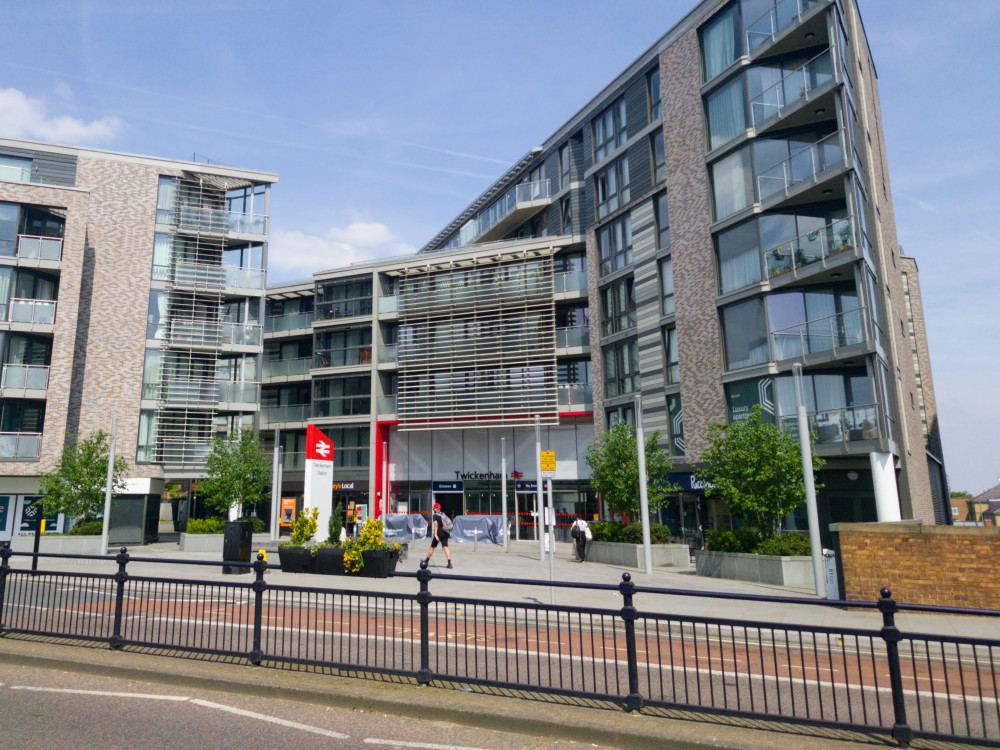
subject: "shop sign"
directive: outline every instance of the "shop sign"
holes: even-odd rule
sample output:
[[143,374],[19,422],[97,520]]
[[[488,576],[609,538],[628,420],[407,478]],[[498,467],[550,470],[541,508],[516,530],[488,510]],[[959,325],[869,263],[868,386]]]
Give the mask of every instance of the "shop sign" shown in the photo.
[[712,487],[710,483],[700,479],[691,473],[672,473],[668,475],[667,480],[672,484],[680,487],[681,491],[692,492],[696,492],[703,491]]

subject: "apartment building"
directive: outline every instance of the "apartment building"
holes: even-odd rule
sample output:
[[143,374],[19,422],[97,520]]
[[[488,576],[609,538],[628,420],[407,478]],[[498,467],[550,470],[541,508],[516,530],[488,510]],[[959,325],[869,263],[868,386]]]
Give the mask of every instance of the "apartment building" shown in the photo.
[[[696,472],[709,424],[741,419],[757,404],[770,421],[796,427],[793,364],[803,364],[806,405],[817,451],[827,462],[818,479],[821,526],[840,520],[949,519],[946,485],[916,264],[898,249],[873,58],[855,0],[704,0],[538,147],[532,149],[409,260],[316,273],[310,375],[265,393],[265,403],[283,409],[282,398],[334,431],[331,437],[349,455],[339,474],[374,506],[386,491],[402,507],[425,510],[431,498],[450,494],[451,507],[475,512],[495,490],[497,430],[512,428],[511,444],[526,441],[533,413],[540,413],[549,430],[573,429],[575,454],[568,439],[556,452],[576,469],[576,509],[590,509],[582,453],[588,436],[622,420],[633,422],[638,397],[646,429],[660,431],[661,444],[673,457],[680,492],[661,516],[682,535],[734,521],[725,507],[706,496]],[[540,252],[551,252],[551,289],[537,299],[546,309],[521,342],[525,352],[545,352],[545,363],[528,359],[480,361],[477,343],[494,337],[466,295],[493,288],[507,253]],[[585,275],[586,294],[560,299],[559,275]],[[560,412],[560,396],[577,385],[588,395],[578,412]],[[554,380],[549,365],[551,330],[573,339],[573,347],[555,345]],[[304,360],[311,339],[302,328],[291,357]],[[522,377],[530,385],[509,402],[503,393]],[[306,289],[275,288],[270,306]],[[534,480],[534,467],[518,463],[514,471]],[[269,333],[265,352],[274,352],[278,337]]]
[[66,440],[115,427],[117,451],[130,461],[127,495],[116,507],[120,524],[155,531],[164,481],[190,482],[203,474],[205,458],[214,434],[255,423],[259,407],[260,369],[270,186],[278,180],[276,175],[233,168],[2,138],[0,142],[0,357],[0,535],[29,531],[39,474],[54,469]]

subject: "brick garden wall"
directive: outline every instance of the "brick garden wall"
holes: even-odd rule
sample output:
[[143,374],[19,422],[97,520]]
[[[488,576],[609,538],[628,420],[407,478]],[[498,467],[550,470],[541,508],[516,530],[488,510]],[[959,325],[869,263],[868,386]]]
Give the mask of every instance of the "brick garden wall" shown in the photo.
[[845,598],[851,600],[875,600],[883,586],[889,586],[894,598],[901,602],[948,606],[1000,609],[1000,578],[997,574],[997,565],[1000,560],[1000,527],[972,527],[929,525],[914,523],[840,523],[830,527],[840,539],[838,555]]

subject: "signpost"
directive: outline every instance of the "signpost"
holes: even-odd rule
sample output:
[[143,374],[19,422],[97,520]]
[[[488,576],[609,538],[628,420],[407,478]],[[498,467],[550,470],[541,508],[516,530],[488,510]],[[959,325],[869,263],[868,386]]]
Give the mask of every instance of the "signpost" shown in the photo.
[[505,437],[501,437],[501,475],[502,515],[504,546],[505,552],[509,553],[510,549],[509,540],[509,528],[507,508],[507,479],[506,466],[505,443]]
[[334,443],[316,426],[307,424],[304,498],[303,509],[315,508],[319,510],[315,540],[322,540],[326,538],[332,507],[332,490]]
[[536,453],[537,458],[536,463],[536,473],[538,483],[535,504],[535,524],[537,536],[539,544],[539,560],[545,561],[545,552],[542,516],[542,511],[544,503],[541,470],[541,450],[540,427],[540,415],[535,415],[535,431]]
[[[546,533],[549,556],[549,573],[550,581],[554,581],[555,575],[554,569],[555,563],[555,517],[553,501],[553,481],[556,471],[556,455],[554,451],[539,451],[540,461],[541,477],[547,485],[547,505],[545,515],[548,529]],[[551,603],[555,603],[554,588],[550,588],[550,595]]]

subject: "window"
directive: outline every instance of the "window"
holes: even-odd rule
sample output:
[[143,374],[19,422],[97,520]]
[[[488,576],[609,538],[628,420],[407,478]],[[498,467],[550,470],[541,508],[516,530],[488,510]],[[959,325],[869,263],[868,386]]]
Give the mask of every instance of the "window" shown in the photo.
[[613,271],[622,269],[633,262],[631,219],[627,214],[597,231],[597,241],[600,260],[600,275],[607,275]]
[[667,194],[664,192],[657,196],[654,205],[654,217],[656,222],[657,236],[657,249],[663,250],[669,248],[670,244],[669,223],[669,217],[667,201]]
[[174,220],[174,210],[176,205],[178,181],[177,178],[171,177],[160,176],[158,183],[156,223],[172,224]]
[[330,417],[360,415],[369,415],[371,408],[371,379],[368,375],[359,377],[333,378],[319,379],[313,382],[313,417]]
[[371,364],[371,327],[364,328],[352,328],[328,331],[320,331],[316,333],[314,346],[315,356],[314,367],[334,367],[364,364]]
[[709,150],[715,149],[744,132],[747,128],[744,94],[743,77],[741,73],[706,96],[709,142]]
[[675,310],[674,303],[674,285],[672,267],[672,257],[666,257],[659,260],[659,267],[661,298],[661,314],[666,315],[674,314]]
[[567,188],[571,182],[572,168],[572,157],[570,144],[566,142],[559,150],[560,173],[561,177],[560,185],[561,189]]
[[629,202],[630,198],[628,157],[624,156],[595,175],[595,194],[599,219],[603,218]]
[[368,425],[340,427],[327,425],[322,427],[323,433],[334,443],[334,467],[367,467],[369,463],[369,439],[370,431]]
[[676,329],[672,327],[663,330],[663,338],[666,384],[671,385],[679,383],[679,364],[677,342]]
[[319,285],[316,303],[317,319],[324,319],[370,315],[372,311],[372,279],[329,282]]
[[721,293],[726,293],[761,281],[761,266],[758,236],[758,227],[755,219],[738,225],[719,234],[716,238]]
[[27,183],[31,182],[32,164],[32,160],[30,159],[0,155],[0,180],[15,182]]
[[603,352],[604,366],[605,397],[613,397],[638,391],[640,386],[639,372],[638,348],[636,339],[629,339],[604,348]]
[[665,162],[664,141],[663,130],[659,128],[650,137],[650,141],[652,156],[654,182],[658,183],[664,181],[666,176]]
[[705,80],[709,81],[730,65],[740,56],[742,48],[739,12],[735,2],[701,30],[701,42]]
[[562,235],[573,235],[573,221],[571,197],[569,196],[562,199],[560,211],[561,217]]
[[758,297],[722,309],[722,318],[727,370],[733,370],[765,363],[769,358],[768,336],[764,308],[764,298]]
[[607,424],[609,429],[620,423],[623,423],[634,426],[635,422],[634,404],[629,404],[611,408],[606,410],[606,414]]
[[557,364],[557,382],[560,384],[587,384],[591,382],[591,362],[589,358],[588,359],[570,360],[560,360]]
[[7,257],[15,257],[18,240],[20,208],[18,204],[10,203],[0,203],[0,256]]
[[636,325],[636,306],[634,292],[634,282],[632,276],[624,279],[620,279],[601,290],[602,310],[602,334],[606,336],[623,331]]
[[746,147],[711,164],[715,217],[718,221],[750,205],[754,198],[750,147]]
[[649,121],[653,122],[661,118],[662,114],[661,95],[659,69],[658,67],[647,74],[647,96],[649,104]]
[[594,145],[594,163],[600,162],[614,149],[624,144],[627,138],[626,107],[624,97],[618,100],[606,109],[592,121],[592,129]]

